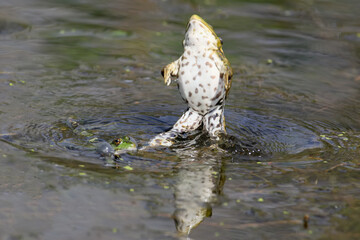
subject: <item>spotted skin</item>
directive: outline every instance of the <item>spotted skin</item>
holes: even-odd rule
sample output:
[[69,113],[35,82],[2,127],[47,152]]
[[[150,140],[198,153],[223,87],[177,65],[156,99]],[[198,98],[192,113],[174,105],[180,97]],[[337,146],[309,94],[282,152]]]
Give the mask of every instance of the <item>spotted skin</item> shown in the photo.
[[193,131],[203,125],[203,129],[213,138],[218,138],[220,133],[226,133],[225,127],[224,110],[225,101],[231,86],[232,69],[229,62],[226,58],[222,49],[222,41],[215,33],[212,27],[205,22],[201,17],[194,15],[189,20],[183,43],[184,47],[184,53],[180,58],[164,67],[162,73],[166,84],[170,85],[172,78],[177,78],[177,82],[180,93],[182,97],[188,105],[188,109],[175,124],[171,130],[160,134],[150,141],[150,145],[155,146],[159,145],[170,146],[178,134]]

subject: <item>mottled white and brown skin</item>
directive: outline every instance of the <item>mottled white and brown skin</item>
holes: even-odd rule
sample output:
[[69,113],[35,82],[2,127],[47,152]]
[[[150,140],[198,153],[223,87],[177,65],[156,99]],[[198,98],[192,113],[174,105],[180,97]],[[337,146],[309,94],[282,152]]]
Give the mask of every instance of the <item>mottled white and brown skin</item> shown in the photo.
[[201,17],[194,15],[189,20],[183,43],[184,47],[184,53],[179,59],[171,63],[164,68],[162,73],[166,84],[169,85],[172,77],[177,77],[177,82],[181,96],[185,100],[189,107],[175,124],[171,130],[160,134],[150,141],[151,146],[161,145],[168,146],[172,145],[172,140],[180,133],[194,131],[202,125],[212,138],[218,138],[220,133],[225,133],[224,104],[231,85],[232,69],[222,50],[222,43],[221,39],[217,37],[212,27],[205,22]]

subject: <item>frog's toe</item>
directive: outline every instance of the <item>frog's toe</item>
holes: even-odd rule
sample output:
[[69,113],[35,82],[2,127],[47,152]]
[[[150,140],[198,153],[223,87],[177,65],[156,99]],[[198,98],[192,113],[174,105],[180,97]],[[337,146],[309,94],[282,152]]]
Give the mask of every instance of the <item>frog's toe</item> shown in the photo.
[[166,139],[157,138],[152,140],[151,140],[149,144],[149,146],[153,147],[160,146],[164,146],[168,147],[173,145],[174,143],[173,141]]
[[151,140],[150,139],[149,145],[150,147],[163,146],[168,147],[173,145],[174,143],[173,139],[169,138],[170,137],[165,134],[159,134],[159,135],[155,137]]

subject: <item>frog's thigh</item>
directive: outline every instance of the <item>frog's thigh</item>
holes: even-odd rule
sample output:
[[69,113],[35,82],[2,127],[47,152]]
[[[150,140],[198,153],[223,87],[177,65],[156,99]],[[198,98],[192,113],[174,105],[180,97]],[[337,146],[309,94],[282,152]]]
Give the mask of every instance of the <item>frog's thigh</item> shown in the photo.
[[210,137],[217,137],[219,133],[225,133],[225,127],[224,110],[223,105],[218,105],[210,112],[204,116],[204,121],[203,119],[204,127],[207,131],[209,133]]
[[202,123],[202,118],[204,117],[197,112],[190,108],[180,117],[180,118],[174,125],[172,129],[170,131],[179,133],[193,131],[197,129]]

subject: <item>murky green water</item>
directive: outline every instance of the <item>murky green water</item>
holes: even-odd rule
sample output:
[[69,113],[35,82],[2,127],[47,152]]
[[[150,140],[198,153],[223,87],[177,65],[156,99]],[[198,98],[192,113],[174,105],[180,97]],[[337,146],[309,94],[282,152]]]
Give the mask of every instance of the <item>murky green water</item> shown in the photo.
[[[245,1],[166,1],[161,0],[145,1],[16,0],[0,2],[0,239],[182,239],[177,232],[202,221],[189,235],[189,239],[360,239],[360,156],[360,4],[357,0]],[[219,144],[221,148],[213,148],[207,137],[198,133],[181,141],[174,147],[124,154],[115,166],[106,162],[89,143],[89,138],[97,137],[106,140],[122,135],[132,136],[141,147],[153,136],[171,127],[186,108],[175,86],[165,87],[159,69],[180,56],[186,22],[193,13],[199,14],[211,24],[224,41],[224,50],[235,71],[232,87],[225,112],[229,137]],[[68,119],[75,119],[90,136],[74,130]],[[309,216],[308,227],[304,228],[303,217]]]

